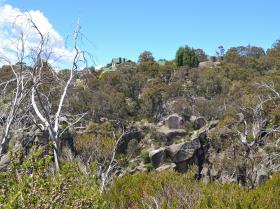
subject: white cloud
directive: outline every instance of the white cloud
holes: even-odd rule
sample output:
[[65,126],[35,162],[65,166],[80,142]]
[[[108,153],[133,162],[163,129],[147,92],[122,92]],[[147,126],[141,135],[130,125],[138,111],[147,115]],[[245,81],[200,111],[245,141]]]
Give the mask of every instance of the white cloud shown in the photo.
[[105,65],[97,65],[95,68],[97,71],[102,69],[104,66]]
[[[34,50],[38,45],[40,38],[39,34],[37,32],[27,20],[30,16],[34,22],[43,35],[43,36],[48,37],[48,41],[44,47],[46,52],[51,52],[50,55],[49,60],[55,62],[56,64],[67,65],[73,57],[73,51],[69,50],[65,47],[65,42],[61,35],[54,29],[52,25],[40,10],[32,10],[25,12],[8,4],[1,5],[1,0],[0,1],[0,53],[8,58],[13,62],[17,62],[17,49],[20,43],[19,38],[21,33],[24,34],[25,50],[25,55],[30,54],[32,48]],[[28,57],[26,57],[27,64],[30,60],[28,62]]]

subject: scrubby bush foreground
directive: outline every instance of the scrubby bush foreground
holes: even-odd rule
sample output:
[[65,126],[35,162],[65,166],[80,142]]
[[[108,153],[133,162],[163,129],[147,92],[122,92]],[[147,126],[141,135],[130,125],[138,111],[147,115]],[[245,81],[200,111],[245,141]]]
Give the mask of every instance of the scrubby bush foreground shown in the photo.
[[155,171],[148,173],[139,173],[135,175],[127,174],[115,180],[111,188],[104,193],[100,193],[98,189],[99,182],[93,174],[86,175],[79,169],[78,162],[66,163],[62,165],[60,174],[53,174],[49,173],[50,165],[52,157],[48,155],[42,156],[42,150],[34,151],[19,164],[18,156],[13,156],[14,160],[8,171],[0,175],[1,185],[0,202],[1,208],[90,208],[116,208],[120,209],[131,208],[202,208],[250,208],[254,209],[259,208],[269,208],[274,209],[279,208],[280,202],[279,196],[280,192],[280,174],[273,175],[271,179],[253,190],[248,190],[235,184],[220,184],[216,182],[206,184],[193,178],[194,173],[192,168],[187,174],[180,174],[174,171],[167,171],[159,172]]

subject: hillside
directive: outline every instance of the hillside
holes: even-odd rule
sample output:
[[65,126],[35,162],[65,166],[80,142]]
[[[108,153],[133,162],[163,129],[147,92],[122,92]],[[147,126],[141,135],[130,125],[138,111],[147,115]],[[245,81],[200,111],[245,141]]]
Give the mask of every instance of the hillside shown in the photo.
[[1,88],[1,129],[2,135],[0,173],[1,182],[0,203],[2,208],[244,208],[278,208],[280,204],[279,200],[280,142],[280,43],[278,40],[268,52],[258,47],[249,46],[232,47],[215,60],[207,60],[206,55],[189,47],[178,49],[175,59],[158,64],[149,51],[140,55],[138,63],[132,62],[119,64],[114,71],[97,71],[93,68],[85,68],[79,72],[74,61],[73,69],[55,71],[47,60],[39,59],[33,65],[11,64],[3,66],[0,71]]

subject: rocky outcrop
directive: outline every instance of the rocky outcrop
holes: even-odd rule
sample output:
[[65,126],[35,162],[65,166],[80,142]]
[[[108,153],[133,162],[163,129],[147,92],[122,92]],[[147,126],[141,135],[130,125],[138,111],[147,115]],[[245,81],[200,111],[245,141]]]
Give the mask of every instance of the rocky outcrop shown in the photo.
[[[197,178],[201,178],[201,172],[203,168],[203,164],[207,161],[208,155],[208,144],[206,143],[207,139],[207,134],[209,130],[213,128],[217,125],[218,121],[211,121],[198,130],[194,131],[190,139],[188,140],[181,138],[187,135],[187,132],[183,129],[170,129],[166,126],[162,126],[157,129],[157,134],[161,134],[161,139],[164,140],[167,146],[153,151],[150,153],[150,157],[154,157],[153,163],[152,163],[155,168],[159,168],[160,164],[165,164],[164,159],[169,159],[176,165],[175,169],[178,171],[183,173],[187,171],[189,165],[193,164],[197,165],[198,169],[196,174]],[[175,143],[175,140],[178,136],[183,142],[179,143]],[[202,122],[197,117],[197,123]],[[203,121],[200,125],[204,124],[204,118]]]
[[150,160],[154,168],[157,168],[161,166],[164,162],[166,158],[166,152],[165,148],[161,148],[156,150],[150,151],[149,155],[150,159]]
[[200,177],[200,173],[202,169],[202,164],[204,163],[205,159],[205,153],[207,152],[204,147],[204,143],[207,137],[206,130],[204,130],[204,129],[194,133],[190,141],[184,142],[179,144],[175,144],[168,146],[166,150],[167,154],[170,158],[176,165],[176,169],[180,172],[186,172],[188,165],[192,164],[196,164],[198,166],[197,175],[199,179]]
[[175,144],[168,146],[166,150],[168,155],[175,164],[180,163],[191,159],[193,156],[196,150],[197,150],[202,147],[198,138],[195,139],[187,142],[186,142],[178,144]]
[[165,145],[169,145],[173,144],[176,138],[178,138],[183,137],[187,135],[187,131],[183,129],[170,129],[164,125],[156,130],[156,138],[160,141],[164,143]]
[[192,116],[190,117],[190,121],[193,125],[193,127],[196,131],[197,130],[203,127],[207,124],[207,121],[202,117]]
[[123,136],[120,143],[119,144],[117,150],[118,153],[127,153],[128,146],[130,141],[133,140],[137,141],[138,142],[142,139],[143,135],[140,129],[141,128],[139,128],[135,126],[132,126],[127,129],[125,134]]
[[[224,131],[217,139],[212,139],[209,143],[209,147],[206,153],[206,161],[204,162],[201,174],[202,179],[207,182],[212,181],[218,181],[222,183],[237,183],[242,186],[253,188],[263,183],[270,178],[272,173],[279,172],[280,168],[279,164],[280,160],[279,153],[280,149],[277,146],[274,141],[269,141],[269,138],[264,138],[260,135],[260,139],[264,141],[266,140],[266,144],[264,145],[256,143],[251,146],[240,142],[236,139],[235,143],[232,144],[233,136],[225,137]],[[209,128],[217,125],[216,121],[209,123]],[[221,148],[216,150],[216,144],[217,142]]]
[[216,62],[210,61],[203,61],[205,62],[200,62],[199,64],[199,68],[211,68],[216,66],[218,64]]
[[170,115],[164,120],[163,124],[170,129],[178,129],[182,128],[183,120],[183,118],[177,114],[174,114]]
[[187,135],[187,131],[184,129],[183,128],[183,118],[177,114],[172,114],[165,118],[154,127],[155,131],[155,138],[160,142],[166,145],[170,145],[174,143],[177,138],[181,138]]

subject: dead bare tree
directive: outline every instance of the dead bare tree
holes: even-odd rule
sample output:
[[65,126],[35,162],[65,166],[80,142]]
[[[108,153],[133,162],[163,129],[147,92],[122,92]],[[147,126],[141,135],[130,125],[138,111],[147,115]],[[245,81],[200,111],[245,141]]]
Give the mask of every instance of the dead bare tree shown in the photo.
[[106,187],[110,181],[113,175],[112,172],[117,165],[116,161],[115,163],[115,158],[117,150],[117,148],[125,133],[123,132],[121,136],[118,139],[115,134],[116,133],[113,133],[115,141],[115,144],[109,156],[110,156],[110,160],[109,158],[107,163],[105,160],[104,162],[99,164],[99,173],[101,177],[101,183],[99,189],[100,192],[103,192]]
[[[24,38],[25,34],[21,29],[20,37],[16,43],[16,54],[18,66],[12,64],[11,58],[1,55],[0,60],[9,66],[9,74],[12,74],[0,83],[2,90],[0,94],[0,99],[5,100],[6,110],[3,115],[2,124],[3,130],[0,147],[0,156],[4,153],[9,141],[9,133],[14,120],[18,117],[22,120],[25,116],[17,116],[20,110],[26,114],[31,114],[32,121],[39,127],[49,132],[49,137],[52,142],[54,153],[55,168],[59,172],[59,137],[65,130],[60,133],[59,128],[60,118],[67,93],[74,76],[74,71],[78,70],[78,65],[85,60],[85,52],[82,52],[78,47],[78,42],[80,35],[80,26],[78,23],[76,29],[73,34],[73,57],[71,66],[67,80],[59,80],[60,86],[62,90],[58,100],[58,104],[52,105],[56,108],[55,112],[51,106],[51,95],[44,92],[41,87],[44,87],[48,85],[46,75],[47,70],[53,80],[57,80],[59,79],[56,72],[50,66],[48,61],[51,57],[53,52],[49,45],[50,39],[49,34],[43,34],[32,18],[30,14],[25,14],[15,19],[20,20],[20,24],[24,24],[28,31],[26,32],[33,32],[32,36],[36,41],[36,43],[29,44]],[[29,111],[30,107],[24,106],[23,108],[22,103],[25,100],[31,101],[27,104],[32,107],[33,111]],[[27,58],[34,64],[28,63],[31,67],[26,67],[24,62]],[[77,121],[69,124],[69,127],[78,122]],[[85,115],[83,113],[82,117],[78,118],[78,121]],[[52,89],[49,85],[48,89]],[[60,91],[60,88],[56,93]],[[27,109],[28,111],[23,111]]]
[[130,131],[125,131],[123,127],[119,131],[113,130],[108,131],[92,130],[89,126],[88,129],[80,134],[75,141],[75,145],[78,156],[78,161],[80,165],[80,169],[87,175],[92,172],[96,177],[96,184],[98,185],[100,192],[102,192],[107,189],[116,174],[119,165],[116,159],[118,148],[120,148],[120,145],[126,134],[130,134]]
[[[60,119],[64,102],[70,85],[73,79],[74,73],[78,68],[78,63],[84,60],[84,54],[79,49],[77,45],[78,40],[80,33],[80,26],[78,23],[76,29],[73,34],[74,46],[74,56],[71,69],[69,71],[69,76],[67,80],[64,85],[63,90],[60,96],[58,105],[56,110],[54,114],[49,110],[47,109],[44,101],[48,101],[48,97],[42,92],[40,92],[40,86],[44,84],[44,79],[42,75],[47,62],[42,59],[42,55],[44,52],[45,45],[47,41],[47,37],[44,36],[31,18],[28,18],[32,26],[37,32],[40,38],[40,43],[36,55],[35,60],[35,64],[32,71],[32,77],[33,85],[31,91],[31,100],[33,109],[36,115],[41,122],[44,129],[48,131],[51,142],[52,141],[54,157],[56,171],[60,171],[59,160],[59,138],[60,134],[59,131],[59,127]],[[50,71],[54,71],[51,68]]]
[[0,84],[1,90],[0,97],[1,101],[5,100],[6,107],[2,107],[2,115],[1,113],[2,121],[2,127],[3,127],[2,131],[0,149],[0,157],[7,151],[7,147],[9,143],[9,135],[10,131],[15,119],[19,117],[24,117],[23,115],[19,116],[20,111],[22,108],[23,100],[27,99],[27,95],[30,93],[31,87],[31,78],[30,73],[24,65],[25,52],[24,37],[23,33],[21,33],[20,38],[16,42],[16,49],[17,47],[16,56],[18,61],[17,65],[13,65],[11,59],[4,55],[0,55],[0,59],[2,63],[8,65],[8,78],[3,80]]
[[[263,112],[262,114],[263,108],[263,104],[270,100],[263,100],[260,96],[257,103],[254,107],[242,107],[241,110],[244,113],[250,116],[250,122],[247,121],[246,117],[244,117],[242,122],[244,126],[244,127],[242,132],[238,130],[237,131],[240,137],[240,141],[245,145],[250,147],[254,145],[260,137],[264,127],[267,121],[263,116]],[[252,137],[251,138],[251,139],[248,138]]]
[[[237,127],[236,131],[239,136],[239,142],[246,147],[246,151],[244,156],[243,156],[248,165],[246,169],[246,173],[244,177],[249,181],[250,187],[255,187],[256,185],[257,168],[260,163],[257,161],[261,160],[261,156],[258,156],[258,144],[262,142],[268,136],[275,135],[280,133],[280,126],[279,124],[272,127],[267,127],[269,119],[265,116],[264,111],[264,106],[268,103],[272,103],[279,104],[280,95],[275,87],[274,83],[258,83],[256,87],[262,91],[256,103],[253,107],[241,107],[242,114],[242,118],[241,122],[243,125],[242,131]],[[280,139],[278,139],[276,143],[277,144]]]
[[269,98],[274,99],[280,99],[280,91],[279,93],[275,87],[275,86],[274,82],[263,82],[261,83],[257,83],[257,87],[260,88],[262,88],[267,90],[272,94],[267,96],[269,96]]
[[[264,117],[263,112],[263,108],[266,103],[271,102],[276,102],[280,100],[280,94],[275,87],[274,83],[273,82],[269,83],[263,83],[257,83],[256,85],[258,89],[264,90],[268,91],[264,95],[260,95],[254,107],[242,107],[241,110],[244,113],[251,116],[251,121],[249,122],[244,116],[242,122],[244,124],[244,128],[242,132],[237,130],[238,133],[240,137],[240,141],[248,146],[253,146],[261,136],[264,132],[267,135],[274,133],[278,133],[279,132],[279,128],[280,126],[273,127],[269,129],[265,127],[265,126],[267,122],[267,118]],[[251,143],[248,142],[248,137],[252,136]]]
[[[273,102],[275,104],[279,106],[280,104],[280,93],[276,88],[274,82],[264,82],[262,83],[257,83],[257,87],[263,89],[267,91],[266,98],[267,96],[267,101]],[[275,126],[268,128],[265,131],[267,136],[268,135],[274,134],[276,135],[280,133],[280,125],[278,124],[275,125]],[[276,145],[277,147],[280,141],[280,138],[279,138],[276,143]]]

